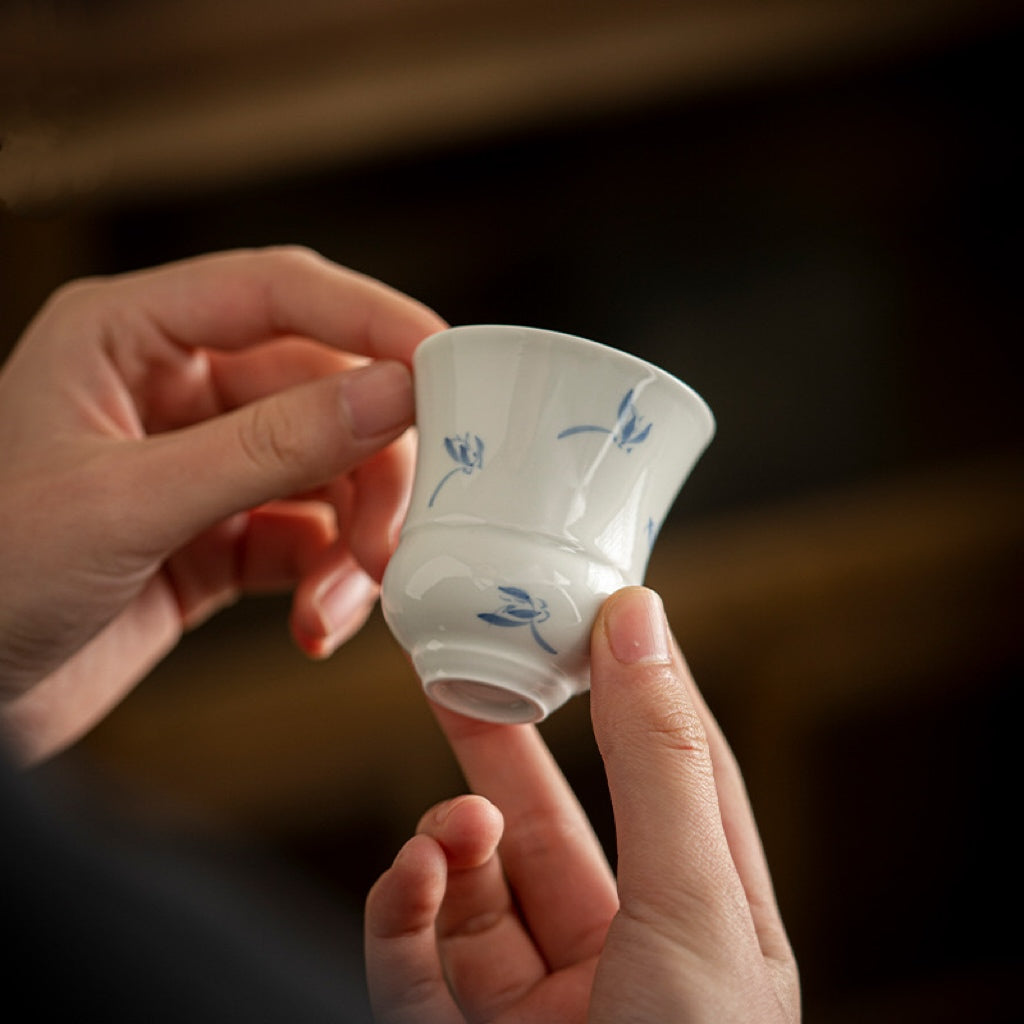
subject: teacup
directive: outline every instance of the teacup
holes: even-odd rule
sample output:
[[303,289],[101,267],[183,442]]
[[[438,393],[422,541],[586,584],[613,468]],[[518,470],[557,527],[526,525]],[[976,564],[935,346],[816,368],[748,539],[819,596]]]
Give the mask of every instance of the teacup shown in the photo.
[[411,502],[400,540],[382,581],[382,610],[390,630],[408,653],[430,699],[471,717],[506,723],[537,722],[589,686],[589,642],[592,625],[604,599],[623,586],[642,583],[654,541],[676,495],[714,433],[714,419],[706,403],[687,385],[648,362],[595,342],[548,330],[498,325],[451,327],[423,341],[413,356],[419,445]]

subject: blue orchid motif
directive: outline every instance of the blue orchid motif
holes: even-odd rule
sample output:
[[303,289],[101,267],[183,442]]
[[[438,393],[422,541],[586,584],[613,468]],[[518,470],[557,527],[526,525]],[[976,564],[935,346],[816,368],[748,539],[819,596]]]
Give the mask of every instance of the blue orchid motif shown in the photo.
[[568,428],[557,434],[557,440],[576,434],[587,432],[610,434],[618,447],[628,453],[637,445],[645,441],[651,433],[652,424],[645,422],[633,403],[634,389],[630,388],[625,394],[619,404],[614,429],[596,425],[581,425]]
[[457,435],[444,438],[444,445],[448,454],[457,466],[444,475],[434,490],[428,502],[428,507],[432,507],[440,491],[444,485],[451,477],[460,472],[469,475],[478,469],[483,469],[484,441],[477,435],[472,435],[468,432],[464,435]]
[[528,625],[535,641],[545,651],[554,655],[558,652],[546,642],[537,630],[537,626],[551,618],[547,603],[543,600],[534,598],[526,591],[518,587],[506,586],[498,586],[498,591],[507,601],[495,612],[478,613],[478,618],[492,625],[509,628]]

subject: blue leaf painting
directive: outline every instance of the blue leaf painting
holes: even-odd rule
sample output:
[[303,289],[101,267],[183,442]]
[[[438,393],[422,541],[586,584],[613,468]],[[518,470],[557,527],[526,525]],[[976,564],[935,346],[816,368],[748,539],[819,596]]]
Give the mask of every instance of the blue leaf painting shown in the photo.
[[644,423],[644,419],[634,405],[634,389],[630,388],[619,402],[614,427],[591,424],[576,425],[564,429],[557,435],[557,439],[562,439],[579,433],[592,432],[612,435],[615,444],[629,454],[638,445],[646,441],[650,435],[652,423]]
[[442,488],[449,479],[459,473],[470,475],[484,467],[484,443],[479,435],[472,435],[468,432],[464,435],[449,436],[444,438],[444,447],[449,457],[456,463],[455,467],[444,474],[432,493],[428,503],[428,508],[433,506]]
[[492,625],[503,627],[519,627],[525,623],[513,619],[505,618],[498,614],[494,613],[478,613],[478,618]]
[[633,390],[631,387],[625,394],[619,405],[617,412],[617,419],[619,420],[623,419],[630,407],[633,397]]
[[535,624],[531,623],[531,632],[534,639],[540,647],[548,653],[554,655],[558,652],[545,641],[536,628]]
[[488,624],[505,628],[519,627],[528,625],[533,639],[542,649],[551,654],[558,653],[542,636],[536,626],[550,619],[550,611],[545,601],[533,597],[524,588],[509,586],[499,586],[497,591],[506,600],[496,611],[478,613],[477,617]]

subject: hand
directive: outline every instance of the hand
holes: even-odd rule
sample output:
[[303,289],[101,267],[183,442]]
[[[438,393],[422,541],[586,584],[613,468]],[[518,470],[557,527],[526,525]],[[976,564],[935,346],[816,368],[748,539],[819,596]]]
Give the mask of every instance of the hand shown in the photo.
[[581,809],[533,727],[480,724],[439,710],[439,717],[476,795],[457,798],[431,810],[369,895],[366,918],[367,968],[371,997],[379,1024],[462,1024],[485,1021],[524,1024],[697,1024],[793,1024],[801,1017],[797,968],[778,912],[763,852],[737,764],[690,677],[655,594],[640,587],[613,594],[600,613],[592,637],[592,718],[606,768],[616,821],[618,850],[617,884]]
[[411,476],[413,399],[408,364],[419,340],[445,326],[432,312],[397,292],[300,249],[275,249],[215,255],[121,277],[80,282],[59,290],[31,324],[0,375],[0,721],[24,760],[39,758],[76,738],[115,703],[191,627],[246,590],[295,587],[290,624],[296,639],[309,654],[325,656],[359,627],[370,610],[407,501]]

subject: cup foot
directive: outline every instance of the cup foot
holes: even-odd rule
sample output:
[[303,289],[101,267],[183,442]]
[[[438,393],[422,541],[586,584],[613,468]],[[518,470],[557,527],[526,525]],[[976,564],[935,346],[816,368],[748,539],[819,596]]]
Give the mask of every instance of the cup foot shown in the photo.
[[571,680],[550,667],[510,658],[488,650],[445,647],[440,649],[413,653],[413,660],[427,696],[439,705],[471,717],[501,724],[522,724],[539,722],[569,699],[577,691]]
[[427,688],[428,696],[435,702],[454,711],[487,721],[510,724],[531,723],[541,720],[547,712],[533,700],[501,687],[471,680],[440,679]]

